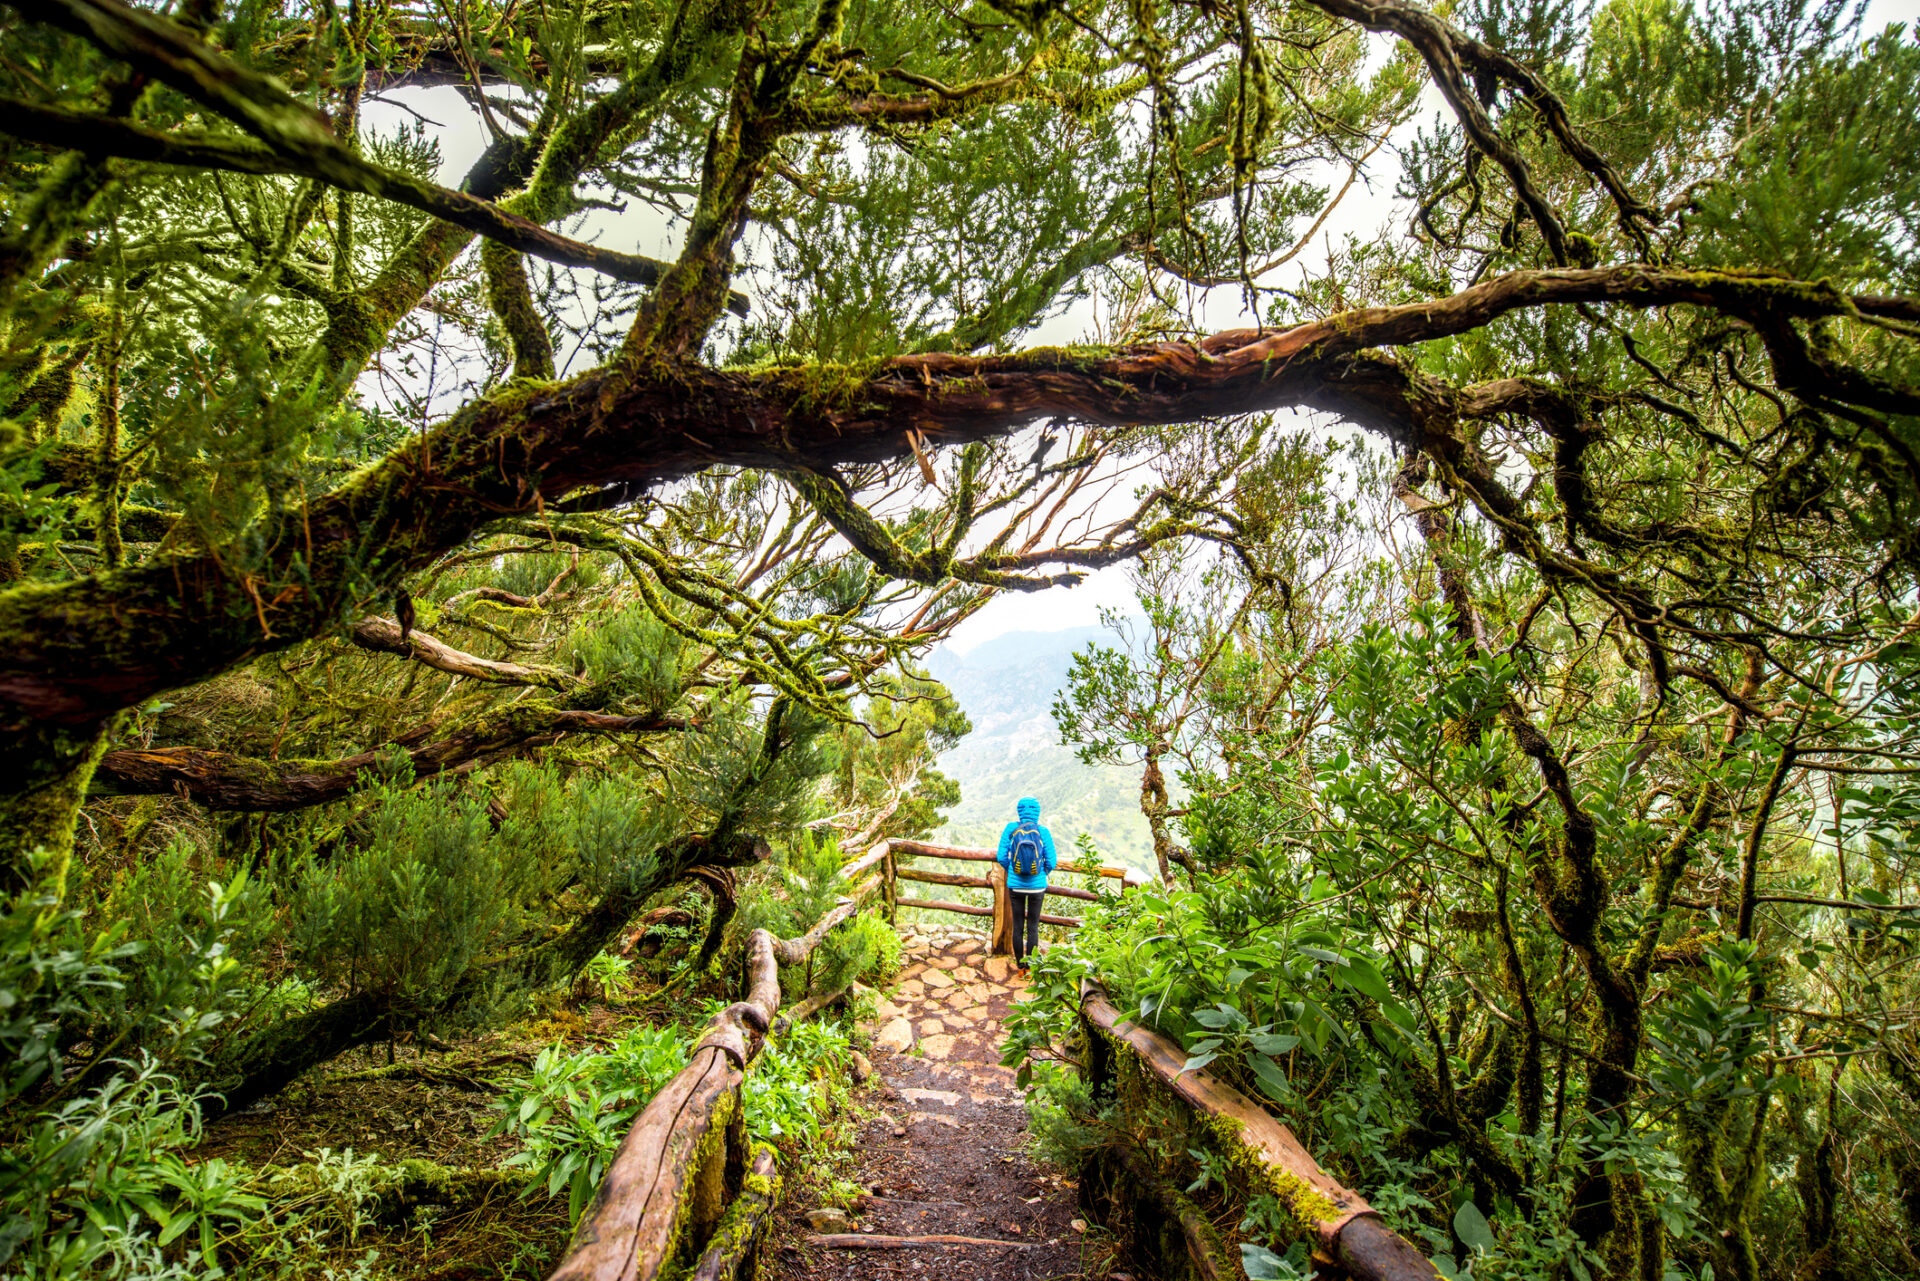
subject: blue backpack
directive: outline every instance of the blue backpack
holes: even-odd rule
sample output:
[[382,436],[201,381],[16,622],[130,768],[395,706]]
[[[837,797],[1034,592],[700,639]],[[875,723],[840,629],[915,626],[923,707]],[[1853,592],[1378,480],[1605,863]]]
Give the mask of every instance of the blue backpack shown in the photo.
[[1018,876],[1029,877],[1038,874],[1042,866],[1043,846],[1038,824],[1026,820],[1016,828],[1012,836],[1010,851],[1012,871]]

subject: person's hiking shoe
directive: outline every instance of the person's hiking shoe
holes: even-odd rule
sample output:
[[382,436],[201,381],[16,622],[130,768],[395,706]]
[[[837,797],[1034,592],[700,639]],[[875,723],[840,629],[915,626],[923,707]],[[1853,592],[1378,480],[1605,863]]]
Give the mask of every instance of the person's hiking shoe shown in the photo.
[[1022,973],[1028,973],[1030,970],[1030,963],[1024,959],[1016,963],[1018,971]]

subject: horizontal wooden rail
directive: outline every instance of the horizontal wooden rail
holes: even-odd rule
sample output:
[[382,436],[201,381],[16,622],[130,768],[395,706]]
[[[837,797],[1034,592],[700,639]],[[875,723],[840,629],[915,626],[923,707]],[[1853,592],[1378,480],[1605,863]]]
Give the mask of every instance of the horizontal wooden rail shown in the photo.
[[844,879],[850,881],[861,874],[881,865],[889,857],[891,842],[879,842],[868,853],[857,858],[842,867],[839,874]]
[[897,906],[935,910],[974,916],[990,917],[994,915],[994,909],[990,907],[983,907],[942,900],[926,900],[904,897],[896,898]]
[[945,858],[966,861],[997,862],[995,851],[980,847],[962,847],[907,840],[895,840],[890,843],[892,853],[896,856]]
[[[998,864],[997,851],[987,847],[966,847],[897,838],[875,852],[882,860],[881,875],[890,912],[903,906],[992,918],[990,953],[1006,956],[1014,951],[1012,907],[1006,886],[1006,871]],[[991,910],[944,900],[932,900],[898,897],[897,882],[901,880],[931,884],[992,889],[993,903]],[[992,863],[988,879],[906,867],[903,860],[921,857]],[[1145,874],[1124,867],[1057,867],[1056,873],[1092,874],[1121,881],[1121,893],[1145,883]],[[1103,895],[1069,886],[1049,886],[1047,893],[1078,901],[1099,902]],[[1042,924],[1077,930],[1082,923],[1075,918],[1042,913],[1039,918]]]
[[1290,1129],[1250,1097],[1203,1069],[1185,1071],[1187,1055],[1175,1042],[1126,1019],[1095,982],[1082,984],[1081,1010],[1092,1036],[1105,1036],[1129,1050],[1182,1101],[1205,1117],[1231,1124],[1214,1132],[1241,1146],[1254,1161],[1275,1173],[1271,1188],[1296,1219],[1312,1225],[1318,1244],[1357,1281],[1431,1281],[1441,1274],[1413,1245],[1387,1228],[1364,1199],[1323,1172]]
[[899,867],[895,874],[898,879],[920,883],[977,888],[992,888],[992,882],[989,878],[969,876],[911,867]]

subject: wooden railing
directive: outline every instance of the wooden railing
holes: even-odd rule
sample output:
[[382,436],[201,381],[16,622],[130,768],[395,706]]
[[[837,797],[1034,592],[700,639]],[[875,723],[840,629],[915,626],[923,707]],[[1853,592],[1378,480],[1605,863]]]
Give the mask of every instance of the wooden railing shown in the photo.
[[[1187,1053],[1170,1039],[1125,1019],[1096,982],[1082,983],[1081,1008],[1087,1050],[1085,1071],[1093,1099],[1129,1103],[1126,1078],[1149,1079],[1193,1114],[1214,1142],[1232,1148],[1230,1164],[1248,1174],[1259,1191],[1271,1192],[1296,1221],[1311,1228],[1317,1250],[1357,1281],[1429,1281],[1442,1275],[1415,1246],[1386,1227],[1364,1199],[1325,1173],[1288,1127],[1250,1097],[1203,1069],[1185,1070]],[[1210,1225],[1179,1192],[1157,1182],[1152,1174],[1120,1152],[1118,1179],[1083,1178],[1083,1185],[1133,1180],[1140,1199],[1162,1202],[1155,1208],[1179,1224],[1193,1270],[1205,1279],[1239,1276],[1238,1266],[1222,1257]]]
[[[879,876],[856,882],[885,856],[877,850],[843,868],[843,876],[856,883],[850,894],[800,938],[783,941],[762,928],[749,935],[746,961],[747,995],[714,1017],[685,1066],[653,1098],[629,1130],[552,1281],[654,1281],[673,1266],[694,1281],[726,1281],[751,1274],[778,1198],[779,1177],[773,1148],[748,1144],[742,1111],[741,1084],[780,1013],[780,967],[806,964],[820,940],[869,901],[882,885]],[[795,1008],[783,1022],[803,1017],[826,1002],[815,998]]]
[[[890,920],[901,906],[992,918],[990,952],[999,955],[1012,955],[1012,915],[1004,869],[999,866],[993,848],[942,845],[912,840],[885,841],[867,856],[880,869]],[[921,884],[988,889],[993,893],[991,908],[948,900],[900,897],[897,890],[900,880]],[[979,877],[910,866],[907,861],[919,857],[989,864],[988,875]],[[1121,882],[1121,892],[1144,883],[1144,875],[1134,869],[1100,866],[1091,869],[1061,866],[1054,875],[1086,871]],[[1047,893],[1053,897],[1094,902],[1102,897],[1096,892],[1052,884]],[[1040,916],[1041,923],[1075,930],[1081,924],[1076,918],[1044,913]]]

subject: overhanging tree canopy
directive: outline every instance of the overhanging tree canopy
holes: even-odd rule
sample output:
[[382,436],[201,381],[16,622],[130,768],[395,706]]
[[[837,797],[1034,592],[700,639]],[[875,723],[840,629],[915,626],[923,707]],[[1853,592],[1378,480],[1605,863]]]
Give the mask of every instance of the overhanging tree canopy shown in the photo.
[[[387,775],[470,769],[582,733],[683,735],[703,719],[676,701],[697,688],[736,712],[760,693],[844,721],[857,691],[891,698],[889,666],[999,591],[1037,588],[1183,538],[1215,540],[1257,567],[1279,519],[1266,411],[1296,408],[1374,432],[1404,456],[1394,487],[1454,587],[1454,627],[1480,626],[1459,563],[1504,565],[1534,584],[1511,630],[1518,648],[1546,612],[1617,642],[1654,711],[1704,702],[1743,726],[1910,637],[1920,470],[1920,51],[1904,34],[1860,35],[1839,3],[1464,6],[1450,21],[1402,0],[914,7],[836,1],[442,6],[13,1],[0,9],[5,228],[0,230],[0,397],[8,487],[0,502],[0,841],[10,885],[58,902],[84,797],[180,790],[216,807],[267,812],[334,800]],[[268,655],[301,666],[338,634],[367,662],[410,662],[463,682],[413,724],[328,703],[353,734],[301,726],[335,756],[281,761],[278,746],[147,742],[159,702]],[[1629,1089],[1646,958],[1616,965],[1595,930],[1608,889],[1551,726],[1515,711],[1502,724],[1561,818],[1537,896],[1614,1017],[1594,1034],[1592,1103]],[[625,683],[649,646],[565,652],[535,609],[575,556],[617,569],[648,619],[692,654],[666,696]],[[1393,139],[1406,225],[1332,243],[1330,216]],[[638,254],[629,229],[590,235],[581,219],[617,208],[668,222],[671,254]],[[1100,345],[1034,346],[1041,325],[1097,303]],[[918,766],[906,758],[888,784],[843,782],[848,807],[897,803]],[[750,856],[724,797],[753,793],[750,766],[697,809]],[[483,145],[457,185],[437,181],[439,150],[469,130]],[[1252,307],[1241,328],[1205,333],[1194,317],[1229,294]],[[532,561],[540,582],[455,582],[450,572]],[[1594,1209],[1617,1191],[1597,1165],[1582,1236],[1634,1221]],[[419,90],[452,86],[466,115],[451,129]],[[696,856],[684,832],[662,841],[656,871]],[[1445,114],[1408,140],[1427,85]],[[376,101],[411,121],[394,132],[366,127]],[[295,1070],[267,1044],[259,1081]],[[1095,500],[1138,478],[1133,505]],[[394,705],[420,710],[410,675]]]

